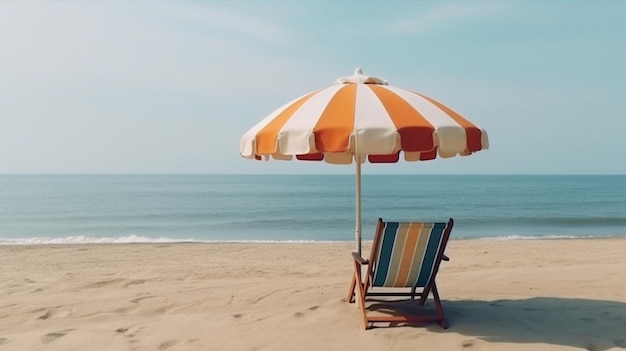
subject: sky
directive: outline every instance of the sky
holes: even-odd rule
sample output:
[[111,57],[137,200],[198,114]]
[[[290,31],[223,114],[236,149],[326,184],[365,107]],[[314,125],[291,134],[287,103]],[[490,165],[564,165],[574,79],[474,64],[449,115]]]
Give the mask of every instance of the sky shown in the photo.
[[490,149],[470,156],[422,162],[363,166],[363,173],[406,174],[626,174],[626,1],[221,1],[8,1],[0,1],[0,174],[28,173],[169,174],[290,174],[309,173],[351,174],[355,166],[326,164],[321,162],[250,161],[238,155],[241,135],[280,106],[308,92],[332,85],[337,78],[351,75],[358,66],[364,73],[388,80],[391,85],[424,93],[444,103],[489,132]]

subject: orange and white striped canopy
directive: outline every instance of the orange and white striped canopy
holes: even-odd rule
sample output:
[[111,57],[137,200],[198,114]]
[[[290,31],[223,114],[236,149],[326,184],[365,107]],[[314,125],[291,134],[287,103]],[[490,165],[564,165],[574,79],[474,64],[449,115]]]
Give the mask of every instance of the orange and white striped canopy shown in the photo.
[[338,79],[335,85],[309,93],[286,104],[272,113],[243,135],[239,151],[244,158],[289,160],[295,157],[301,160],[324,160],[329,163],[348,164],[356,159],[362,163],[367,159],[373,163],[391,163],[399,161],[401,151],[407,161],[429,160],[441,157],[464,156],[488,148],[488,139],[486,131],[434,99],[415,92],[387,85],[386,81],[374,77],[364,76],[359,68],[353,76]]

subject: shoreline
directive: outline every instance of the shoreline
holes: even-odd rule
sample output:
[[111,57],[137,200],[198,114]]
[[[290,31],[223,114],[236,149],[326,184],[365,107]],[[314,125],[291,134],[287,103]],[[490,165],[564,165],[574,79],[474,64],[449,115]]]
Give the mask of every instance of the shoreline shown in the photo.
[[[76,245],[114,245],[137,244],[155,245],[162,244],[256,244],[262,245],[307,244],[355,244],[354,240],[236,240],[202,240],[184,239],[152,238],[144,237],[138,238],[134,236],[128,237],[97,237],[69,236],[56,238],[50,237],[16,238],[0,238],[0,247],[21,246]],[[570,240],[609,240],[613,239],[618,240],[626,240],[626,234],[624,235],[588,236],[562,235],[532,236],[522,236],[516,235],[492,237],[450,237],[449,242],[458,241],[464,242],[469,241],[502,241],[506,242],[515,241]],[[362,240],[363,244],[370,243],[371,245],[372,240]]]
[[[443,264],[436,280],[450,328],[444,331],[436,325],[380,327],[365,331],[361,329],[358,308],[344,301],[352,270],[350,253],[354,248],[354,242],[320,244],[214,243],[170,243],[23,245],[0,246],[0,350],[46,349],[115,350],[257,350],[381,349],[402,350],[419,346],[431,350],[626,350],[626,257],[626,238],[554,240],[450,240],[446,252],[451,260]],[[367,256],[372,242],[364,242],[363,251]]]

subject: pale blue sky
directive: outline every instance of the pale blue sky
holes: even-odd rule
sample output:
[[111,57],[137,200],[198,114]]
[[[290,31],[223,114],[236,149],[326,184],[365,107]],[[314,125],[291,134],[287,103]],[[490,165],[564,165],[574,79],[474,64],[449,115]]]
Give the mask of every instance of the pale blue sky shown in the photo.
[[331,85],[337,77],[351,75],[356,67],[387,80],[392,85],[421,92],[436,98],[489,131],[491,149],[469,157],[424,162],[364,166],[364,173],[468,174],[626,174],[626,1],[452,1],[390,2],[384,1],[175,2],[137,1],[51,2],[1,1],[0,6],[0,173],[353,173],[353,167],[301,162],[255,162],[239,157],[239,141],[242,134],[275,109],[306,92]]

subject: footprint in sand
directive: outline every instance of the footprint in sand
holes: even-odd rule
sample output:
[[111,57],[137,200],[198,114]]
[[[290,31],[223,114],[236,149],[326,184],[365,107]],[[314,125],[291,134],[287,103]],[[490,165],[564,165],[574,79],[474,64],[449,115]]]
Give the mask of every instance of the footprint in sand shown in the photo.
[[[322,306],[317,305],[315,306],[313,306],[307,309],[309,311],[314,311],[320,308]],[[304,316],[304,312],[298,312],[294,313],[294,315],[296,318],[300,318],[300,317]]]
[[146,280],[140,279],[135,279],[137,280],[132,280],[124,284],[125,289],[126,288],[132,285],[137,285],[146,283]]
[[42,342],[45,343],[49,343],[65,335],[74,329],[65,329],[67,330],[63,330],[51,333],[45,334],[42,338]]
[[464,340],[461,344],[462,347],[465,348],[470,348],[474,346],[475,342],[474,340]]
[[127,328],[124,327],[116,329],[116,332],[125,334],[126,337],[133,338],[135,337],[145,329],[144,327],[138,326],[135,326]]
[[140,294],[139,297],[135,298],[129,301],[132,303],[136,304],[143,300],[156,297],[156,295],[144,295]]
[[62,319],[66,317],[70,314],[70,311],[62,309],[58,309],[53,308],[46,310],[46,312],[42,315],[36,318],[40,320],[57,319]]
[[8,339],[3,337],[0,337],[0,345],[4,344],[8,342]]
[[38,317],[38,319],[43,320],[47,320],[52,314],[53,313],[49,310],[47,311],[46,312],[46,313]]
[[85,289],[100,288],[118,283],[120,283],[124,280],[120,278],[116,278],[118,279],[114,279],[106,281],[101,281],[90,284],[84,287]]
[[165,350],[179,343],[179,341],[177,340],[170,340],[160,344],[157,348],[159,350]]

